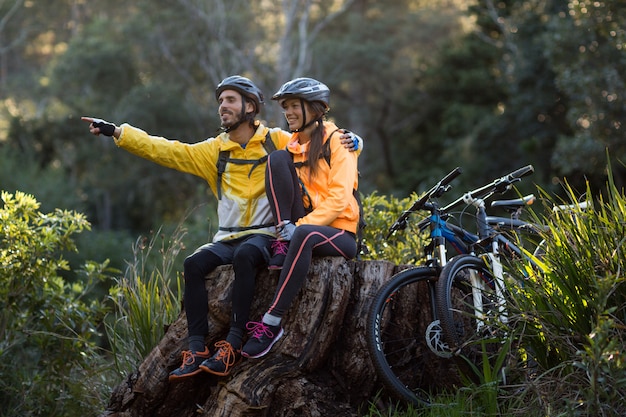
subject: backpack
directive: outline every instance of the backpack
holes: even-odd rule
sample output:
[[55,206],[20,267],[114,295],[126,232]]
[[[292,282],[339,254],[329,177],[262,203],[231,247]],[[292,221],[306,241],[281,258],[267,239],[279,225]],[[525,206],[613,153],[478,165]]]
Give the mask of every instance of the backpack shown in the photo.
[[[217,197],[220,201],[222,196],[221,187],[222,178],[226,168],[226,163],[232,163],[242,165],[252,165],[248,175],[249,178],[252,172],[252,171],[260,165],[266,162],[269,154],[276,150],[276,147],[270,136],[270,131],[268,131],[263,145],[267,153],[259,159],[250,160],[244,159],[230,158],[230,151],[225,150],[221,150],[218,157],[217,166],[217,181],[216,185],[217,191]],[[245,230],[266,228],[274,225],[273,221],[271,224],[264,224],[245,227],[219,227],[220,230],[234,232]]]
[[[360,259],[361,253],[367,254],[367,248],[363,241],[363,231],[367,225],[364,218],[363,208],[359,193],[357,189],[353,189],[353,195],[358,204],[359,214],[359,219],[356,236],[357,246],[357,252],[356,259]],[[333,134],[339,130],[338,128],[329,135],[328,140],[324,143],[322,153],[319,157],[325,159],[329,167],[331,166],[331,157],[330,140]],[[297,168],[307,165],[307,161],[302,162],[295,162],[294,165]],[[299,179],[303,194],[303,195],[308,194],[303,183]]]
[[267,154],[260,158],[255,160],[248,160],[244,159],[230,158],[230,151],[221,150],[219,153],[217,164],[217,196],[218,200],[221,200],[221,185],[223,173],[225,172],[226,164],[230,162],[231,163],[243,165],[244,164],[248,164],[252,165],[248,175],[249,178],[254,169],[267,161],[269,154],[276,150],[276,147],[270,136],[270,131],[268,131],[263,145],[267,153]]

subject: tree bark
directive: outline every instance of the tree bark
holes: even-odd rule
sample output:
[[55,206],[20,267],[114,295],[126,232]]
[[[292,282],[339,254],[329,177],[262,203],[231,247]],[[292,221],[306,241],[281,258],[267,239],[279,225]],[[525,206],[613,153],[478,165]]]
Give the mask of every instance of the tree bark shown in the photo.
[[[355,416],[369,407],[369,402],[382,389],[368,355],[365,332],[368,310],[375,291],[400,268],[387,261],[348,261],[338,257],[314,258],[306,282],[283,321],[285,335],[264,358],[240,360],[228,377],[218,377],[205,373],[174,383],[168,383],[168,373],[180,365],[182,350],[187,348],[187,326],[184,311],[166,331],[164,337],[138,368],[114,389],[108,407],[101,416],[115,417],[170,416],[305,416]],[[206,340],[209,347],[226,336],[230,319],[230,299],[233,277],[232,266],[222,266],[207,277],[207,289],[209,296],[209,320],[210,337]],[[264,271],[257,278],[255,300],[252,307],[252,320],[260,319],[273,297],[279,273]],[[451,364],[430,353],[424,341],[424,358],[416,358],[424,363],[425,380],[442,380],[442,368],[450,372]],[[423,307],[415,314],[430,316],[427,289],[424,285],[424,297],[420,297]]]

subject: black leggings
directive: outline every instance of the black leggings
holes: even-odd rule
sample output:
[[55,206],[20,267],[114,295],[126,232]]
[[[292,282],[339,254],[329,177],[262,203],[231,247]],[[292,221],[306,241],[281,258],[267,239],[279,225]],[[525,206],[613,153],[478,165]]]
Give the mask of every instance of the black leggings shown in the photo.
[[[282,317],[288,309],[307,276],[312,256],[342,256],[347,259],[355,257],[357,248],[355,235],[347,231],[329,226],[311,225],[301,225],[296,228],[293,236],[284,262],[275,296],[268,311],[273,316]],[[293,222],[304,216],[305,210],[303,202],[302,193],[291,155],[286,151],[282,150],[273,152],[268,159],[266,178],[266,190],[272,211],[277,222],[287,219]]]
[[277,224],[284,220],[289,220],[294,223],[306,214],[303,202],[302,192],[300,184],[291,155],[287,150],[274,151],[269,157],[266,168],[266,191],[272,213]]
[[307,275],[313,256],[342,256],[347,259],[354,258],[356,254],[356,240],[354,234],[341,229],[328,226],[302,225],[296,228],[289,247],[281,272],[277,289],[270,307],[267,312],[273,316],[282,317],[289,308],[293,300],[302,286]]
[[198,249],[184,260],[184,276],[185,280],[184,301],[188,325],[188,336],[206,336],[208,332],[207,316],[208,312],[208,299],[205,284],[206,278],[218,265],[233,264],[235,278],[233,286],[231,326],[245,330],[245,326],[249,319],[250,306],[253,300],[256,276],[260,268],[266,266],[269,258],[269,247],[273,238],[260,234],[254,234],[249,236],[229,242],[217,242],[204,245]]

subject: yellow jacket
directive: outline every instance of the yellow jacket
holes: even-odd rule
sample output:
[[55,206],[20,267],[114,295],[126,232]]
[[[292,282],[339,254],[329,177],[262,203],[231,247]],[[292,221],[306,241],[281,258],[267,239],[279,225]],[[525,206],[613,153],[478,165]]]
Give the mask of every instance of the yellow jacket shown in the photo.
[[[313,210],[308,214],[296,222],[296,225],[306,224],[321,225],[328,225],[356,233],[359,219],[359,208],[352,191],[358,189],[358,179],[357,164],[358,152],[351,152],[341,144],[339,132],[335,132],[337,126],[330,122],[324,122],[325,133],[324,143],[330,139],[330,166],[323,157],[318,160],[319,167],[315,177],[309,178],[309,166],[303,165],[296,169],[298,175],[310,197]],[[298,142],[299,133],[294,133],[286,149],[293,154],[294,163],[305,162],[307,155],[309,142],[302,145]]]
[[[225,150],[230,151],[230,158],[236,159],[257,160],[268,153],[263,146],[268,130],[277,149],[284,149],[292,135],[278,128],[270,129],[260,124],[245,148],[230,139],[227,133],[192,144],[150,135],[142,130],[123,123],[121,136],[115,141],[118,146],[136,155],[164,166],[195,175],[206,180],[215,196],[217,196],[217,163],[220,151]],[[274,222],[265,190],[265,163],[258,165],[251,171],[251,165],[243,165],[227,162],[221,183],[221,191],[222,197],[218,202],[219,229],[214,236],[213,241],[229,240],[253,233],[259,233],[275,236]]]

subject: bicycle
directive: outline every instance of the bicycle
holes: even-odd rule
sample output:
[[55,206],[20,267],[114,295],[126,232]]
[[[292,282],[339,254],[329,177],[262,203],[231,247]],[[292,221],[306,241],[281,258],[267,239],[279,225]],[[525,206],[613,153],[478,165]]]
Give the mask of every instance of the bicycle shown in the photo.
[[[409,209],[404,211],[389,229],[387,240],[396,231],[405,229],[410,215],[423,209],[431,214],[418,223],[419,230],[430,229],[430,243],[424,248],[426,259],[425,264],[399,272],[377,291],[371,306],[367,324],[367,336],[368,348],[378,375],[390,391],[418,406],[429,405],[428,395],[422,388],[426,383],[420,379],[422,365],[417,360],[420,356],[421,343],[418,334],[424,326],[419,323],[415,312],[417,295],[421,285],[427,284],[432,317],[430,323],[426,326],[425,337],[427,347],[440,357],[451,358],[452,352],[447,345],[439,319],[437,304],[436,284],[442,269],[447,263],[447,246],[451,246],[457,253],[469,253],[476,248],[480,241],[479,236],[447,221],[450,217],[450,210],[456,206],[457,202],[442,208],[436,200],[451,189],[450,184],[461,172],[459,167],[448,174],[423,195],[415,201]],[[485,195],[492,189],[496,192],[505,192],[515,182],[534,171],[531,165],[519,169],[472,192],[476,195]],[[527,204],[527,200],[519,199],[515,204],[522,205]],[[492,218],[491,221],[502,223],[502,218]],[[520,226],[512,223],[504,222],[512,227]]]
[[[452,204],[458,204],[462,200],[466,205],[476,207],[476,221],[480,246],[489,250],[480,252],[474,251],[468,254],[461,254],[451,258],[441,271],[437,285],[437,306],[443,334],[450,349],[471,359],[485,349],[476,342],[495,334],[499,326],[507,324],[508,319],[505,307],[506,303],[505,259],[525,259],[531,267],[523,278],[528,278],[528,274],[545,268],[541,262],[546,242],[542,239],[534,245],[534,252],[530,253],[510,240],[486,212],[484,201],[494,193],[490,191],[483,195],[468,193]],[[525,228],[538,236],[546,229],[538,225],[513,219],[507,225],[516,230]],[[556,212],[586,209],[588,203],[582,202],[570,205],[559,205],[552,208]],[[491,340],[497,342],[501,339],[497,337]]]

